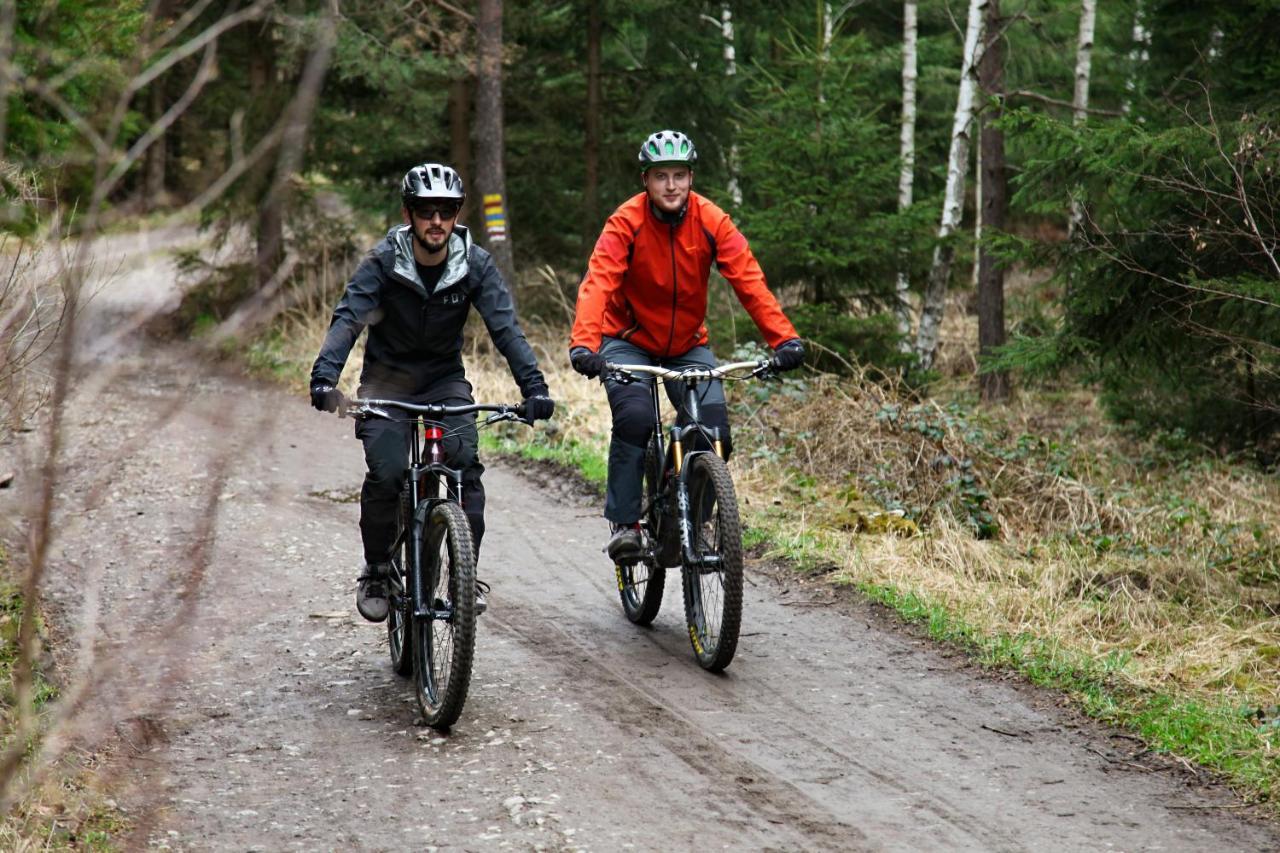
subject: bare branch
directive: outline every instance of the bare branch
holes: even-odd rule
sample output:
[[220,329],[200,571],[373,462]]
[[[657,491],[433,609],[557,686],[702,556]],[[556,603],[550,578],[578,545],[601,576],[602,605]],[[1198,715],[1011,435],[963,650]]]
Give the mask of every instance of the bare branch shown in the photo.
[[213,41],[206,46],[205,54],[194,78],[185,92],[134,144],[124,156],[116,162],[111,171],[100,184],[95,195],[99,201],[110,193],[118,182],[156,140],[162,136],[191,105],[213,73],[217,42]]
[[[1021,97],[1055,106],[1071,109],[1076,108],[1071,102],[1053,98],[1028,90],[1018,90],[1006,94],[1007,98]],[[1122,111],[1089,107],[1084,110],[1090,114],[1111,117],[1123,117]]]

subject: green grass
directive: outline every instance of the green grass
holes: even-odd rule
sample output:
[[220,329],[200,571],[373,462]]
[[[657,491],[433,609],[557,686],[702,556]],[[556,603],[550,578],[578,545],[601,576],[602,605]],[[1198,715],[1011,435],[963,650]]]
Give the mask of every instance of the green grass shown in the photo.
[[[15,700],[13,682],[13,668],[17,660],[19,635],[24,604],[20,587],[10,576],[10,565],[4,549],[0,545],[0,698],[4,707],[0,712],[8,729],[8,709],[13,707]],[[37,669],[35,674],[33,696],[38,711],[58,694],[53,684]],[[43,624],[37,621],[37,632],[43,635]]]
[[543,432],[535,432],[531,439],[526,428],[506,427],[501,432],[492,430],[481,433],[480,446],[482,451],[490,454],[511,456],[536,461],[550,461],[576,472],[588,482],[603,491],[607,478],[607,459],[595,446],[570,438],[559,441]]
[[[91,785],[93,770],[75,764],[68,774],[38,790],[9,814],[0,817],[0,848],[14,848],[25,845],[33,849],[113,851],[121,849],[118,842],[129,830],[128,820],[115,806],[107,804],[104,794]],[[7,744],[13,736],[15,694],[13,669],[17,658],[18,636],[24,605],[20,587],[11,576],[12,570],[5,548],[0,544],[0,705],[0,746]],[[59,696],[55,686],[38,667],[35,673],[33,697],[37,715],[42,715],[48,705]],[[37,747],[41,734],[35,734],[27,745],[29,756]],[[43,637],[45,626],[38,620],[37,631]]]

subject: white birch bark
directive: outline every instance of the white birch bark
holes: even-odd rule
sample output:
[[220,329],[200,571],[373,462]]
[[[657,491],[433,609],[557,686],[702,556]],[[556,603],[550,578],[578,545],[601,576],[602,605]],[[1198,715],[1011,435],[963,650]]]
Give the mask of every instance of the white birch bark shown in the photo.
[[931,367],[936,354],[945,307],[946,293],[955,249],[949,239],[961,222],[965,197],[965,183],[969,160],[968,154],[977,99],[977,64],[980,58],[985,12],[989,0],[970,0],[965,39],[962,70],[952,131],[944,202],[938,236],[940,242],[935,251],[924,295],[916,344],[916,352],[921,368]]
[[[725,64],[725,73],[731,92],[733,88],[733,81],[736,76],[736,55],[734,30],[731,5],[724,3],[721,8],[721,30],[723,45],[723,56]],[[728,168],[729,172],[728,191],[735,206],[741,207],[743,199],[738,177],[739,167],[739,155],[735,129],[734,137],[731,141],[728,153]]]
[[1137,89],[1137,78],[1142,65],[1149,59],[1150,32],[1145,25],[1145,15],[1144,0],[1135,0],[1132,33],[1132,45],[1128,56],[1129,64],[1125,85],[1126,97],[1122,105],[1122,112],[1127,115],[1131,110],[1133,96]]
[[[900,141],[900,164],[898,210],[904,212],[913,202],[915,147],[917,63],[917,3],[913,0],[904,0],[903,66],[902,71],[902,111]],[[895,313],[903,351],[909,351],[911,346],[908,338],[912,329],[912,315],[909,294],[909,280],[905,267],[898,272],[895,291]]]
[[830,48],[833,36],[833,11],[830,3],[823,3],[821,10],[821,19],[820,71],[818,81],[818,103],[825,103],[826,99],[824,90],[825,72],[830,60]]
[[[1096,12],[1096,0],[1082,0],[1077,50],[1073,99],[1073,123],[1078,127],[1085,123],[1087,116],[1091,70],[1091,58],[1094,39]],[[1071,211],[1068,229],[1068,237],[1073,236],[1083,221],[1083,206],[1078,198],[1072,198]]]

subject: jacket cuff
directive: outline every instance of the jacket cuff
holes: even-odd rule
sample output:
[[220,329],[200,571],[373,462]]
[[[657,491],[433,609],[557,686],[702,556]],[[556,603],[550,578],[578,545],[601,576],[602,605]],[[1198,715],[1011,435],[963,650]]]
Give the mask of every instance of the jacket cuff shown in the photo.
[[534,384],[525,387],[522,391],[523,396],[526,398],[537,396],[549,396],[549,389],[545,382]]

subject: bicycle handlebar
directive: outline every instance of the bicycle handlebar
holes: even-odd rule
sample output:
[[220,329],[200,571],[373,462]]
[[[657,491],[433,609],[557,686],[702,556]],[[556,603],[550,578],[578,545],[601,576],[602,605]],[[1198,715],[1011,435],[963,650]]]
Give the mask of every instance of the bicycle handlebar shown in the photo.
[[689,367],[673,369],[644,364],[617,364],[606,361],[606,370],[629,374],[647,374],[663,380],[675,380],[679,381],[696,380],[723,379],[735,371],[751,368],[751,376],[761,377],[772,369],[769,358],[750,361],[737,362],[711,367]]
[[433,418],[489,412],[493,412],[500,416],[491,420],[516,419],[525,420],[525,405],[475,403],[459,406],[449,406],[442,404],[417,404],[395,400],[367,398],[345,398],[339,408],[339,417],[355,417],[370,416],[390,418],[390,415],[383,410],[387,408],[397,408],[410,413],[426,415]]

